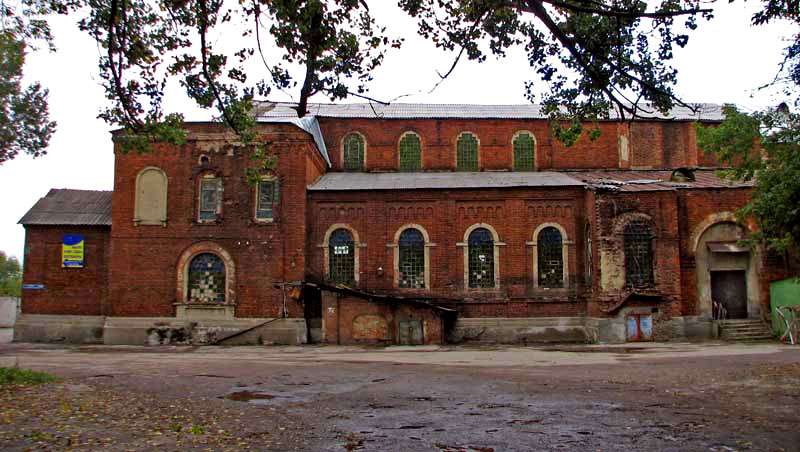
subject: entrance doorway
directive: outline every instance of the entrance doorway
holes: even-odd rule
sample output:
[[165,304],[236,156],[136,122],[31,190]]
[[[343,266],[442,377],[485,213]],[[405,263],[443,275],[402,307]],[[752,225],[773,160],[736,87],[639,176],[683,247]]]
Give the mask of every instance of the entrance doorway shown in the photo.
[[727,318],[734,319],[748,318],[747,299],[746,272],[743,270],[734,270],[732,271],[710,271],[712,300],[721,304],[727,312]]

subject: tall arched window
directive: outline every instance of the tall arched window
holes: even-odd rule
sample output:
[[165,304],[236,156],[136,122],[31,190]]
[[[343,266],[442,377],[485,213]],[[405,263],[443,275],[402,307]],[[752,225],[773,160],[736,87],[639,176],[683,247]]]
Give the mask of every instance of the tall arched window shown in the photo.
[[329,274],[328,279],[335,284],[342,284],[351,285],[355,283],[355,244],[352,234],[347,229],[341,228],[332,232],[329,238]]
[[478,171],[479,165],[479,144],[477,139],[474,134],[467,132],[462,132],[457,139],[457,164],[456,166],[458,171]]
[[514,169],[520,171],[531,171],[535,169],[535,138],[531,133],[524,131],[516,134],[513,140],[514,164]]
[[468,284],[469,288],[491,288],[495,287],[494,259],[494,240],[491,232],[485,228],[477,228],[469,234],[468,243]]
[[626,275],[626,283],[633,287],[642,287],[654,284],[653,266],[652,235],[650,226],[644,222],[638,221],[633,221],[625,226],[623,234]]
[[365,147],[365,140],[359,133],[350,133],[343,139],[343,152],[342,156],[343,162],[343,167],[345,171],[363,171],[364,167]]
[[212,253],[201,253],[192,258],[188,270],[188,284],[187,303],[198,303],[202,304],[225,303],[226,281],[225,266],[223,260],[218,256]]
[[415,133],[411,132],[407,132],[402,137],[399,143],[399,167],[400,171],[418,171],[422,169],[421,141],[419,136]]
[[425,240],[422,234],[419,230],[412,228],[408,228],[403,231],[400,236],[398,242],[398,287],[403,288],[425,288],[425,275],[426,271],[425,264]]
[[555,288],[560,288],[564,287],[564,274],[563,249],[562,236],[559,230],[549,225],[540,231],[537,239],[538,279],[538,284],[540,287]]

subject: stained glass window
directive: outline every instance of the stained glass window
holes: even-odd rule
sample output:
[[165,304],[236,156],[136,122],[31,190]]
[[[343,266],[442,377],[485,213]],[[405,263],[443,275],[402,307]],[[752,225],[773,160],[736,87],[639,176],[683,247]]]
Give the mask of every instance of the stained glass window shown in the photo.
[[194,303],[225,303],[225,267],[223,262],[217,255],[210,253],[203,253],[194,257],[189,264],[188,275],[188,297],[187,302]]
[[421,170],[421,144],[419,136],[413,133],[406,133],[401,139],[399,145],[399,167],[400,171],[417,171]]
[[416,229],[410,228],[403,231],[400,236],[398,244],[399,254],[399,259],[398,268],[399,272],[398,279],[398,285],[402,288],[425,288],[425,270],[424,247],[424,238],[420,231]]
[[216,219],[221,203],[221,182],[219,179],[211,177],[206,177],[201,180],[200,185],[200,197],[199,220],[203,220],[207,221]]
[[274,212],[276,207],[279,203],[279,183],[275,180],[262,180],[258,182],[256,206],[256,218],[260,220],[270,220],[274,218]]
[[458,137],[457,144],[457,171],[478,171],[478,154],[479,150],[477,138],[473,134],[465,132]]
[[559,230],[551,225],[542,229],[539,233],[537,242],[538,264],[538,287],[556,288],[560,288],[564,287],[563,280],[563,252],[562,236]]
[[520,132],[515,138],[513,142],[514,160],[514,169],[521,171],[530,171],[535,169],[534,158],[535,160],[535,142],[533,136],[527,132]]
[[495,287],[494,262],[494,243],[492,235],[490,231],[484,228],[477,228],[469,235],[468,242],[468,284],[470,288],[490,288]]
[[652,234],[650,226],[642,222],[630,222],[625,228],[623,233],[624,241],[624,248],[626,272],[626,281],[630,286],[637,287],[652,285],[654,282],[653,267]]
[[329,278],[332,283],[351,285],[355,282],[354,274],[355,254],[355,244],[350,231],[343,229],[337,229],[331,235],[329,239]]
[[364,139],[359,134],[351,133],[344,138],[343,145],[343,165],[345,171],[362,171],[364,166],[364,156],[365,146]]

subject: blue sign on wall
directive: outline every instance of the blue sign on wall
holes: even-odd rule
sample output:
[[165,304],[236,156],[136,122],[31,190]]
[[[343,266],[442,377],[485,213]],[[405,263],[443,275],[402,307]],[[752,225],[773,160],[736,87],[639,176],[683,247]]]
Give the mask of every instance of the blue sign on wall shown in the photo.
[[42,284],[23,284],[21,289],[28,290],[42,290],[46,287]]

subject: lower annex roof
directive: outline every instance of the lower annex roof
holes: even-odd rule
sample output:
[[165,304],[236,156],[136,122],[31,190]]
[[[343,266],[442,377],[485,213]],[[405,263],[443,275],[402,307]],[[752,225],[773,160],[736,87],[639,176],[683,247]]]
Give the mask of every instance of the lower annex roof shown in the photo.
[[307,189],[311,191],[381,190],[414,189],[464,189],[487,188],[584,186],[584,183],[564,173],[552,172],[453,172],[421,173],[413,172],[377,173],[334,172],[325,174]]

